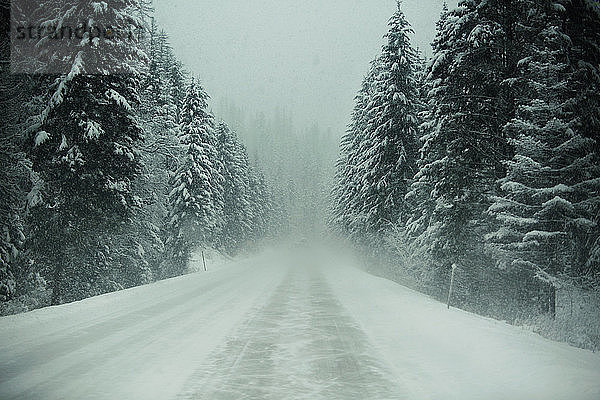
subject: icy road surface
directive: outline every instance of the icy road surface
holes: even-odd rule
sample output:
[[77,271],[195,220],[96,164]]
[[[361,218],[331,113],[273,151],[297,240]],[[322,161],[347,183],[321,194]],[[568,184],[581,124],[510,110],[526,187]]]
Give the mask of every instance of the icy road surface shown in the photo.
[[305,250],[301,257],[271,253],[204,273],[198,273],[66,305],[0,319],[0,399],[306,399],[382,400],[387,399],[480,399],[553,400],[600,399],[600,355],[551,341],[506,324],[456,310],[447,310],[444,305],[391,282],[343,265],[337,256]]

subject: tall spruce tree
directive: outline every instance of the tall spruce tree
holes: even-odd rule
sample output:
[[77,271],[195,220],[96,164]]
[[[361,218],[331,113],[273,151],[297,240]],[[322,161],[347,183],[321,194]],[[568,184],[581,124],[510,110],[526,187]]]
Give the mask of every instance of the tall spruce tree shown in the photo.
[[251,168],[248,177],[248,185],[250,194],[247,212],[247,217],[249,221],[251,229],[250,234],[248,238],[250,243],[254,243],[256,245],[258,241],[267,237],[271,228],[271,224],[275,208],[273,202],[273,196],[269,190],[263,173],[256,168]]
[[[98,229],[117,229],[130,214],[135,204],[131,191],[131,183],[139,170],[139,153],[135,151],[134,144],[141,136],[141,131],[133,115],[132,106],[137,102],[134,79],[122,76],[90,76],[80,75],[69,81],[67,91],[59,104],[55,104],[31,139],[31,154],[34,169],[44,181],[43,201],[30,215],[39,225],[35,230],[35,244],[44,248],[54,241],[60,242],[52,245],[56,259],[53,263],[52,277],[55,303],[68,299],[83,297],[87,285],[92,285],[103,274],[92,265],[80,265],[81,252],[92,253],[97,251],[93,243]],[[76,290],[81,293],[67,293]]]
[[149,53],[149,63],[142,73],[143,86],[140,91],[141,102],[138,111],[143,129],[143,141],[139,142],[136,147],[141,154],[142,168],[132,187],[134,195],[138,197],[142,206],[134,213],[130,228],[111,239],[118,255],[111,262],[126,265],[127,269],[137,271],[128,275],[121,279],[123,286],[145,283],[163,275],[163,258],[165,254],[165,228],[164,223],[168,216],[169,204],[170,181],[184,157],[184,147],[179,141],[180,134],[177,122],[178,106],[175,99],[171,96],[173,83],[170,77],[172,68],[178,64],[168,43],[168,37],[153,24],[145,43]]
[[[136,65],[145,55],[133,42],[92,40],[88,32],[83,40],[75,45],[78,51],[54,47],[48,44],[49,37],[42,37],[39,46],[49,45],[49,52],[57,52],[51,58],[63,63],[68,71],[55,79],[49,91],[47,105],[31,125],[28,151],[33,162],[33,168],[43,180],[42,201],[30,211],[30,244],[34,251],[34,262],[52,284],[52,303],[56,304],[115,289],[120,287],[110,278],[112,274],[109,253],[100,235],[123,228],[136,205],[130,186],[140,169],[140,156],[134,145],[141,137],[141,130],[134,111],[139,102],[136,88],[138,84]],[[40,2],[38,14],[46,18],[42,23],[71,18],[83,18],[85,22],[120,24],[128,27],[135,20],[136,0],[122,0],[113,4],[99,7],[91,2]],[[111,66],[118,70],[119,74],[110,74],[105,70]],[[90,76],[87,71],[105,72]]]
[[191,252],[196,245],[212,245],[216,238],[216,231],[222,224],[223,196],[223,180],[216,145],[214,118],[207,108],[208,95],[196,81],[192,80],[187,89],[181,112],[181,142],[186,148],[186,157],[173,179],[170,196],[169,237],[167,243],[172,253],[170,258],[171,270],[166,272],[168,276],[173,276],[184,272]]
[[461,1],[457,9],[443,12],[437,27],[437,34],[433,45],[434,55],[429,67],[426,82],[428,89],[428,109],[422,129],[422,146],[418,172],[408,196],[415,210],[408,225],[411,235],[415,238],[417,246],[423,251],[440,284],[444,282],[453,264],[461,266],[463,275],[467,275],[471,292],[484,288],[480,283],[487,281],[482,240],[488,222],[484,214],[490,201],[489,197],[495,193],[496,180],[504,174],[503,161],[510,156],[510,149],[503,128],[511,115],[511,91],[505,80],[509,75],[513,53],[513,38],[509,32],[515,27],[514,9],[500,1]]
[[[565,15],[563,27],[565,34],[569,36],[571,43],[569,54],[569,60],[572,72],[568,83],[575,98],[568,105],[569,109],[575,116],[574,130],[583,136],[594,140],[594,152],[600,155],[600,2],[593,0],[574,0],[564,3]],[[591,282],[600,282],[600,228],[591,231],[584,237],[580,238],[578,245],[578,252],[585,261],[584,265],[588,275],[596,277]],[[593,216],[594,223],[600,226],[600,205],[596,202],[589,201],[587,206],[589,214]]]
[[398,8],[389,21],[389,27],[382,53],[374,63],[357,98],[357,103],[349,130],[342,143],[342,157],[338,163],[338,188],[336,194],[338,203],[334,209],[334,220],[359,237],[378,233],[391,224],[405,220],[408,213],[404,198],[414,173],[417,154],[418,96],[416,77],[417,54],[410,44],[411,29],[398,2]]
[[24,222],[26,199],[26,195],[31,186],[30,171],[30,164],[25,155],[22,148],[23,135],[22,123],[31,112],[31,107],[27,107],[28,98],[34,93],[33,86],[34,78],[24,75],[10,74],[10,2],[6,0],[0,0],[0,25],[3,29],[0,35],[0,196],[1,200],[0,205],[0,302],[7,300],[19,294],[22,290],[26,283],[25,271],[20,266],[20,254],[23,249],[25,229]]
[[221,174],[223,178],[223,223],[219,237],[221,247],[231,253],[237,251],[248,236],[250,229],[250,222],[248,214],[250,192],[248,179],[249,167],[245,148],[239,142],[236,135],[223,121],[218,124],[216,135],[217,139],[217,150],[222,169]]
[[418,110],[417,85],[415,79],[415,72],[417,59],[415,50],[411,47],[409,35],[413,32],[398,3],[398,9],[390,19],[388,32],[386,36],[387,42],[383,47],[380,59],[381,64],[374,82],[374,92],[367,106],[366,138],[361,144],[362,157],[359,163],[361,178],[359,189],[366,232],[376,232],[387,224],[395,222],[407,215],[404,197],[414,173],[417,151],[417,141],[416,130],[418,123],[417,114]]
[[511,269],[521,282],[520,297],[538,296],[545,310],[554,313],[554,290],[561,278],[582,276],[589,272],[585,266],[589,255],[581,253],[580,243],[585,243],[591,232],[597,231],[596,214],[600,200],[599,159],[594,150],[594,140],[578,132],[579,121],[571,106],[578,95],[571,90],[569,83],[573,72],[569,62],[569,49],[572,42],[563,30],[565,8],[559,7],[552,1],[530,2],[530,18],[526,21],[529,25],[530,38],[527,51],[519,62],[521,82],[527,89],[518,101],[517,115],[506,127],[512,139],[516,155],[507,164],[507,176],[500,180],[502,195],[496,198],[489,211],[501,222],[500,228],[487,236],[503,267]]
[[370,71],[364,78],[361,89],[355,97],[355,104],[352,114],[351,121],[345,134],[341,139],[340,150],[340,156],[336,163],[335,185],[332,191],[332,205],[330,225],[336,230],[351,237],[355,237],[361,231],[359,223],[360,207],[358,191],[360,184],[360,175],[359,162],[361,155],[361,144],[365,139],[366,124],[368,119],[366,110],[373,92],[373,83],[380,64],[378,58],[371,63]]

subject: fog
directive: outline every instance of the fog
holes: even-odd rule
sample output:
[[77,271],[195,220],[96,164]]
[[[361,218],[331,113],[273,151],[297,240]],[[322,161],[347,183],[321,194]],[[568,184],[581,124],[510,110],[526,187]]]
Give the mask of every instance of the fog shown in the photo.
[[[270,112],[276,107],[288,110],[296,126],[304,127],[316,123],[325,130],[329,129],[338,136],[345,130],[353,104],[353,98],[368,67],[369,63],[379,51],[389,18],[395,10],[395,0],[362,1],[358,0],[308,0],[304,1],[280,0],[223,0],[219,1],[195,0],[154,0],[158,23],[169,33],[175,52],[189,69],[200,78],[213,98],[215,108],[225,101],[233,102],[248,112]],[[435,33],[435,24],[444,0],[404,0],[403,9],[415,29],[414,43],[426,54],[430,54],[430,43]]]
[[[265,174],[288,218],[290,231],[320,232],[324,227],[340,138],[349,122],[355,96],[372,60],[380,52],[389,19],[397,7],[394,0],[367,1],[349,0],[320,1],[262,0],[209,2],[205,0],[181,0],[177,1],[155,0],[157,24],[168,33],[175,53],[194,76],[198,77],[212,98],[210,106],[213,112],[236,130],[247,147],[251,159]],[[431,54],[430,44],[435,34],[435,23],[441,11],[443,0],[406,0],[402,7],[414,29],[413,43],[427,56]]]

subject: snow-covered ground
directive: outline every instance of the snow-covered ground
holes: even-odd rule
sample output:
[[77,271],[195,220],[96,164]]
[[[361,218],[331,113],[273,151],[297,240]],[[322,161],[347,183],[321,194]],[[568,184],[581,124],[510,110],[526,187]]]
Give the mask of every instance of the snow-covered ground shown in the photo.
[[366,274],[334,254],[308,249],[297,249],[285,254],[273,252],[239,262],[220,263],[221,267],[189,275],[75,303],[0,319],[0,399],[379,399],[550,399],[600,399],[600,355],[547,340],[518,328],[453,309],[392,282]]

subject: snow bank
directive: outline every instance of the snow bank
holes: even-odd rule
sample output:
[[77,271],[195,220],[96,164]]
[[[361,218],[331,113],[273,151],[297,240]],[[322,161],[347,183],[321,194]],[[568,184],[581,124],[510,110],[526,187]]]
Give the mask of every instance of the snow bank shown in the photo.
[[325,268],[330,285],[349,312],[361,326],[389,364],[396,372],[400,385],[406,387],[410,399],[459,399],[572,400],[583,399],[600,400],[600,355],[561,343],[551,341],[531,332],[504,323],[452,308],[448,310],[444,304],[388,280],[372,276],[355,268]]

